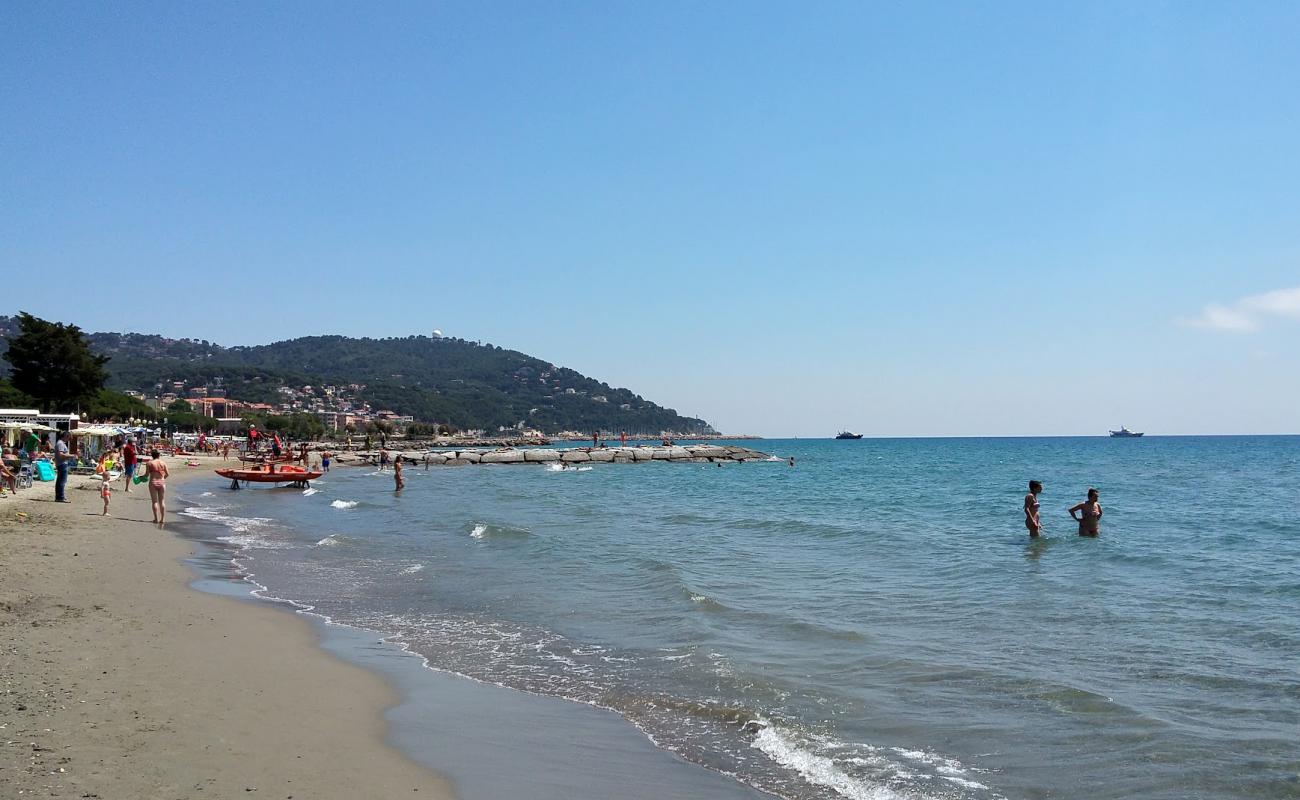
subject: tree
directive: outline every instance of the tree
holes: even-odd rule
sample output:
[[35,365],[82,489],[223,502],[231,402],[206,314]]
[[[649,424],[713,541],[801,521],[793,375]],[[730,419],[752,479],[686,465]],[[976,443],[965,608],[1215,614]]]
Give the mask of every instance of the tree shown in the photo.
[[15,389],[32,397],[43,410],[49,412],[70,412],[91,404],[109,376],[104,368],[108,357],[94,354],[79,327],[46,321],[20,311],[18,335],[10,339],[5,357],[11,365],[10,381]]

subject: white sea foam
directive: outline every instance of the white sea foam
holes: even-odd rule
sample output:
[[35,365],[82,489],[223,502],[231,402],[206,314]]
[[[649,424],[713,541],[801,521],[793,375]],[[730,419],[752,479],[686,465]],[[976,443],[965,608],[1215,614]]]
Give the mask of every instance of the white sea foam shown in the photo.
[[358,505],[358,501],[335,500],[330,503],[331,507],[338,509],[350,509],[355,507]]
[[207,491],[201,493],[200,497],[210,497],[214,496],[213,492]]
[[425,569],[425,565],[421,564],[415,564],[406,567],[400,570],[398,574],[415,574]]
[[989,787],[965,777],[973,770],[956,760],[930,752],[894,747],[891,751],[906,758],[934,768],[940,777],[953,783],[971,788],[985,789]]
[[545,470],[553,472],[581,472],[590,471],[594,468],[588,465],[584,466],[571,466],[565,463],[557,462],[551,462],[546,465]]
[[336,546],[342,543],[340,539],[339,539],[337,534],[332,534],[325,537],[316,542],[315,546]]
[[315,488],[307,488],[301,493],[305,496],[310,496],[316,494],[319,490]]
[[486,536],[488,529],[487,525],[483,524],[476,524],[470,534],[472,538],[481,539]]
[[906,796],[887,786],[868,784],[849,775],[831,759],[800,746],[776,727],[768,724],[754,738],[752,744],[775,762],[796,772],[809,783],[828,788],[851,800],[903,800]]

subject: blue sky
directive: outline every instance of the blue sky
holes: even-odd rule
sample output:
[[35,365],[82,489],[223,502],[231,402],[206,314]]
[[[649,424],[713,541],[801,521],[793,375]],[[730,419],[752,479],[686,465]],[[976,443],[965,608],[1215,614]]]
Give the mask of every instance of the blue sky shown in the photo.
[[1300,155],[1300,5],[1292,3],[1003,3],[406,3],[160,3],[7,3],[0,14],[0,262],[11,307],[96,330],[137,330],[247,345],[321,332],[388,337],[434,330],[522,350],[633,390],[732,432],[819,437],[847,427],[873,435],[1097,434],[1122,424],[1156,433],[1300,433]]

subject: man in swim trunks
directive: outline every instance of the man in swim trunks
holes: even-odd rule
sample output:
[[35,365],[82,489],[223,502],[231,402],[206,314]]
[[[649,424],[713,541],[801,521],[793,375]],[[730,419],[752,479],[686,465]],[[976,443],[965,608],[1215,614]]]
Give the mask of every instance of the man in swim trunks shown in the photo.
[[1041,493],[1043,489],[1041,482],[1032,479],[1029,483],[1029,490],[1024,499],[1025,524],[1031,538],[1036,538],[1040,536],[1042,527],[1039,512],[1039,503],[1036,496]]
[[1069,513],[1079,524],[1079,536],[1097,537],[1099,533],[1099,521],[1103,513],[1102,509],[1099,503],[1099,492],[1094,488],[1089,488],[1087,494],[1087,500],[1070,508]]
[[124,492],[130,492],[137,465],[137,452],[133,441],[128,439],[123,448],[123,459],[125,483]]

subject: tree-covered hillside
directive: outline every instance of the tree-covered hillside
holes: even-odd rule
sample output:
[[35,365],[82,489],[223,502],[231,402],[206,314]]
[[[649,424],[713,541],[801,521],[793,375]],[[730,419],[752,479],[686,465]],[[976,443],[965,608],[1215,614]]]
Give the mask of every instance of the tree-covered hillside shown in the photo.
[[[262,346],[226,348],[205,341],[129,333],[90,333],[93,350],[108,357],[109,386],[152,393],[161,385],[183,380],[187,387],[222,385],[229,397],[254,402],[275,402],[280,387],[364,384],[359,395],[377,409],[388,409],[426,421],[447,423],[459,428],[493,429],[522,422],[547,432],[596,429],[648,433],[664,430],[700,433],[712,431],[707,423],[661,407],[624,388],[618,388],[520,352],[454,338],[411,337],[378,339],[335,336],[305,337]],[[0,339],[6,338],[15,326],[12,318],[0,317]]]

